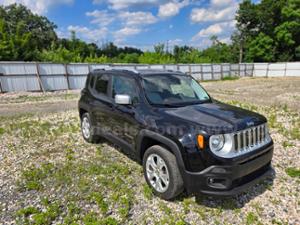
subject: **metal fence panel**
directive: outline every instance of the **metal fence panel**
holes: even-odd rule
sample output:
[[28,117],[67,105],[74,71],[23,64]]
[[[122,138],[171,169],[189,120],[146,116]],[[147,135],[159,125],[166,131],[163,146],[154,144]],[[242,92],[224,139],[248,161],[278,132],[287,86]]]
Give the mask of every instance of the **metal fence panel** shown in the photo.
[[168,70],[170,70],[177,71],[178,69],[177,65],[165,65],[165,69]]
[[254,71],[253,76],[258,77],[262,77],[267,76],[267,72],[268,64],[266,63],[256,63],[254,66]]
[[162,69],[180,71],[191,75],[198,80],[217,80],[227,76],[248,76],[265,77],[300,76],[300,62],[278,63],[257,63],[227,64],[173,64],[161,65],[131,64],[72,64],[66,65],[62,64],[40,63],[10,62],[0,62],[0,91],[3,92],[30,91],[36,91],[47,90],[52,91],[70,89],[79,89],[83,88],[86,80],[87,74],[94,69],[98,69],[119,68],[132,70],[135,69]]
[[84,87],[87,75],[89,72],[89,65],[87,64],[69,64],[71,65],[67,65],[67,69],[69,85],[69,88],[72,90],[82,89]]
[[221,65],[216,65],[218,64],[214,65],[213,66],[213,72],[220,73],[221,73]]
[[163,70],[164,69],[164,65],[150,65],[150,68],[156,70]]
[[36,74],[36,63],[20,63],[7,62],[3,63],[0,63],[0,73],[7,75],[31,75]]
[[149,69],[150,68],[149,65],[138,65],[137,64],[136,69],[144,70],[145,69]]
[[190,66],[188,65],[179,65],[178,68],[178,70],[184,73],[190,73]]
[[271,77],[280,77],[285,75],[285,70],[286,64],[284,63],[272,63],[268,65],[268,71],[269,69],[268,76]]
[[286,68],[286,76],[300,76],[300,62],[290,62],[292,63],[287,63]]
[[86,75],[84,76],[70,76],[69,79],[69,88],[72,90],[76,90],[84,88],[87,76]]
[[87,64],[69,64],[68,66],[67,64],[67,69],[68,75],[87,75],[89,72],[89,65]]
[[24,76],[2,76],[0,77],[1,85],[2,92],[12,92],[31,91],[40,91],[40,88],[38,80],[36,76],[26,75]]
[[8,92],[29,91],[38,91],[41,89],[40,88],[37,76],[36,78],[37,68],[35,63],[14,63],[8,62],[6,63],[1,63],[0,66],[0,74],[2,74],[0,77],[1,87],[1,91],[4,92]]
[[62,64],[39,64],[38,68],[38,72],[41,78],[42,83],[44,90],[49,91],[64,90],[69,89],[68,84],[66,77],[66,69],[64,65]]

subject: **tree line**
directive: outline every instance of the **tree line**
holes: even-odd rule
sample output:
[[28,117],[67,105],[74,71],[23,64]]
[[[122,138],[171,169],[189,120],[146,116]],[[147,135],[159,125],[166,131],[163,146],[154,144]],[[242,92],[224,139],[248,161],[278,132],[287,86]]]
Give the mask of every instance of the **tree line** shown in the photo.
[[71,32],[71,38],[67,39],[58,37],[55,31],[57,26],[45,17],[34,14],[25,6],[18,4],[14,4],[7,6],[0,6],[0,61],[42,61],[66,63],[73,62],[106,63],[143,63],[147,64],[184,63],[218,63],[257,62],[294,61],[300,60],[300,0],[263,0],[257,4],[252,3],[251,0],[244,0],[240,5],[236,15],[236,30],[232,35],[230,44],[223,43],[219,41],[217,36],[211,36],[212,46],[202,50],[189,46],[174,46],[173,51],[167,52],[164,44],[158,44],[154,46],[154,51],[143,51],[139,49],[131,47],[126,47],[120,48],[111,42],[101,46],[94,43],[87,43],[77,38],[75,32]]

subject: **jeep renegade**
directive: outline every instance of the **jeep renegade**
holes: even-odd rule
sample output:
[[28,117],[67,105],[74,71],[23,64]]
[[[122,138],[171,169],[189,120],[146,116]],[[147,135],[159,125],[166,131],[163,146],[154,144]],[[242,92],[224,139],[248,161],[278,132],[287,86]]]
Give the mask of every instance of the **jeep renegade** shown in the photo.
[[265,117],[256,113],[220,102],[210,97],[200,84],[190,76],[180,72],[151,70],[100,69],[89,73],[79,101],[79,111],[83,138],[89,143],[96,143],[104,138],[116,144],[142,164],[145,178],[155,194],[166,200],[172,199],[185,190],[189,193],[199,193],[222,196],[231,196],[244,191],[250,186],[272,173],[271,161],[273,154],[273,142],[268,131],[267,121]]

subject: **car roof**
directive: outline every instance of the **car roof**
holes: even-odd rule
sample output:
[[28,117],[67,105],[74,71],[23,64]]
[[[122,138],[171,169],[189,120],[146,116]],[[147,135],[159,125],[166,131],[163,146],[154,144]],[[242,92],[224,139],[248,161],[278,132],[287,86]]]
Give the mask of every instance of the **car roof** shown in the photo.
[[108,68],[104,69],[96,69],[92,71],[95,73],[102,72],[106,71],[111,72],[114,74],[125,74],[137,76],[143,76],[160,75],[168,75],[172,74],[181,75],[185,75],[185,74],[179,71],[168,70],[160,69],[134,69],[112,68]]

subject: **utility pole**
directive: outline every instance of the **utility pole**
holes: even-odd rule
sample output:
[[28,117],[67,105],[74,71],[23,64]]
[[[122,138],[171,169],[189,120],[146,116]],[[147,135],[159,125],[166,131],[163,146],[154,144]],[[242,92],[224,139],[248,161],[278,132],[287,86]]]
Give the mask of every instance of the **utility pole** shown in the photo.
[[239,63],[242,63],[243,59],[243,40],[241,40],[240,43],[239,56]]
[[168,55],[169,51],[169,40],[167,40],[166,48],[166,52]]

